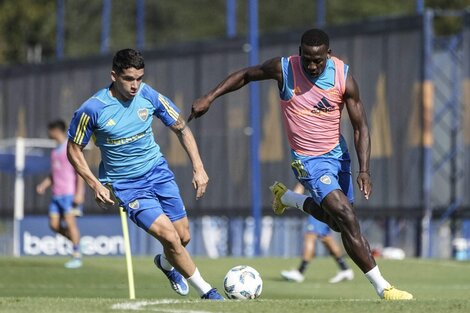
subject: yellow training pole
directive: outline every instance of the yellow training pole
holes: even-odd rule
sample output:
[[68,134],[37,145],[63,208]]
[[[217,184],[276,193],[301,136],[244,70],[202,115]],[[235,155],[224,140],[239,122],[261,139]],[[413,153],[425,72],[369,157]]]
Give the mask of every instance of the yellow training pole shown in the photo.
[[129,299],[135,299],[134,273],[133,272],[132,257],[130,243],[128,226],[127,219],[127,215],[124,211],[122,207],[119,207],[121,219],[122,227],[124,242],[125,253],[127,269],[128,276],[129,294]]

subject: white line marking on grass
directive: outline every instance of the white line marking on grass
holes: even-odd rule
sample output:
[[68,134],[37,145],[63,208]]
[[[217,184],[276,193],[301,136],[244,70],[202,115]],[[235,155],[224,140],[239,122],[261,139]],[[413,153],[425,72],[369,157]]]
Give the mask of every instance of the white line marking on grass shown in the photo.
[[[114,304],[111,308],[115,310],[133,310],[137,311],[144,310],[149,310],[157,312],[170,313],[212,313],[208,311],[202,311],[182,309],[174,309],[162,307],[171,304],[195,303],[192,301],[181,301],[170,299],[161,299],[163,300],[149,301],[126,302]],[[149,307],[150,306],[157,306],[155,307]]]

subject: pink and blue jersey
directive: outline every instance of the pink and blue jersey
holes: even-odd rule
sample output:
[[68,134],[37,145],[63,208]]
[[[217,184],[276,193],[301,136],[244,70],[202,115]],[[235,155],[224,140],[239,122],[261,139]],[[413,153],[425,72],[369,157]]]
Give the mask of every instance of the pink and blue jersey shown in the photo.
[[292,167],[294,174],[297,178],[311,194],[315,202],[320,205],[325,197],[334,190],[342,190],[352,204],[354,200],[350,164],[350,158],[346,143],[340,132],[341,113],[344,106],[344,98],[348,66],[336,57],[328,58],[325,69],[319,77],[311,78],[303,69],[300,55],[281,58],[283,78],[283,84],[280,92],[282,117],[291,149],[292,159]]
[[340,133],[340,126],[341,112],[344,106],[343,102],[348,66],[335,57],[328,58],[325,69],[321,75],[315,79],[308,76],[303,69],[300,56],[281,57],[281,62],[283,73],[283,85],[280,93],[282,116],[290,146],[294,154],[302,156],[318,156],[330,153],[338,155],[346,150],[346,145]]
[[112,96],[108,87],[99,91],[82,105],[74,114],[68,133],[69,140],[83,146],[87,145],[92,138],[101,151],[101,161],[99,171],[99,178],[101,182],[106,183],[124,179],[129,179],[141,177],[152,170],[162,156],[159,146],[155,141],[152,129],[152,121],[154,116],[158,117],[166,126],[171,126],[178,120],[179,110],[170,100],[147,85],[142,83],[136,96],[131,100],[123,102]]
[[52,188],[52,193],[54,197],[59,196],[74,195],[76,191],[76,187],[77,175],[75,170],[68,160],[67,155],[67,142],[64,142],[51,151],[51,166]]

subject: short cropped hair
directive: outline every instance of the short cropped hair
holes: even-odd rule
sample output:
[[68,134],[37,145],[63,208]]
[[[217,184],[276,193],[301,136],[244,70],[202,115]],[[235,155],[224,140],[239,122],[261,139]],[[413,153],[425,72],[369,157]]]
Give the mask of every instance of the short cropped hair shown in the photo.
[[58,129],[59,130],[63,132],[67,131],[66,130],[66,124],[62,119],[59,119],[49,122],[48,126],[48,130]]
[[124,70],[129,68],[142,69],[145,67],[143,55],[139,51],[132,49],[124,49],[116,52],[113,58],[112,70],[120,75]]
[[303,44],[309,46],[313,46],[317,47],[319,46],[326,45],[326,47],[329,47],[329,36],[323,30],[313,28],[315,29],[311,29],[304,32],[301,38],[301,45]]

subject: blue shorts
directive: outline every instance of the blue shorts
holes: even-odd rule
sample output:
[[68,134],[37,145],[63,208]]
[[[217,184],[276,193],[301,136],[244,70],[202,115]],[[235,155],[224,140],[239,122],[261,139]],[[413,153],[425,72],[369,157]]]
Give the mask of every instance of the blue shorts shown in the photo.
[[331,192],[338,189],[343,191],[351,203],[354,201],[352,176],[351,173],[349,155],[345,154],[344,160],[326,157],[303,157],[294,161],[292,164],[293,171],[299,181],[311,193],[312,197],[317,204],[320,205],[325,197]]
[[331,231],[330,227],[326,224],[318,220],[311,216],[308,216],[306,231],[306,233],[311,233],[316,235],[319,237],[324,237],[330,235]]
[[74,195],[65,195],[61,196],[53,196],[51,201],[49,205],[49,215],[55,216],[56,215],[63,215],[72,214],[73,212],[73,205]]
[[147,231],[153,223],[161,214],[165,214],[172,222],[179,220],[187,216],[184,205],[180,195],[179,189],[175,181],[173,172],[169,168],[166,160],[162,157],[152,169],[148,173],[141,177],[127,180],[119,180],[111,184],[112,190],[118,200],[127,213],[130,219],[137,225]]

